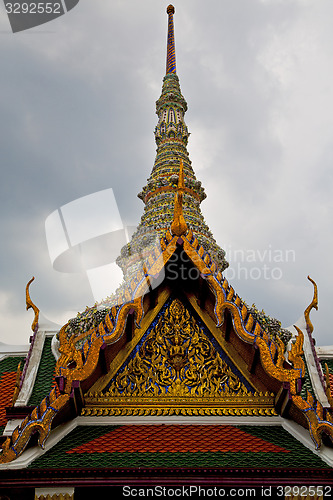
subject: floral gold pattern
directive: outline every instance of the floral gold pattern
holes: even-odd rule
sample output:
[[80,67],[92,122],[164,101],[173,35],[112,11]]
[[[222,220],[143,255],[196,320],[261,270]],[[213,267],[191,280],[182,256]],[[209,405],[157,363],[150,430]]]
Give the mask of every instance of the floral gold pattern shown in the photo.
[[231,394],[248,391],[245,386],[222,359],[211,343],[193,318],[177,298],[171,304],[147,338],[134,358],[129,362],[124,371],[118,374],[108,391],[108,395],[115,396],[200,396],[218,396],[226,390]]
[[274,408],[274,395],[251,392],[221,357],[195,320],[179,299],[174,299],[170,305],[159,319],[154,329],[150,332],[137,353],[114,378],[106,390],[94,394],[88,393],[85,398],[86,406],[82,411],[82,415],[171,415],[175,414],[194,415],[276,415]]

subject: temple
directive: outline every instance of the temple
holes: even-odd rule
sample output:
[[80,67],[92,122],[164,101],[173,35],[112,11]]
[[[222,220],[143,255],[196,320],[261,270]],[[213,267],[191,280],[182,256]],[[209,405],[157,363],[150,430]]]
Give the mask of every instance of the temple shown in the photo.
[[[115,294],[78,315],[57,331],[50,330],[41,320],[39,310],[30,297],[31,280],[26,287],[26,304],[35,311],[29,348],[19,351],[3,347],[0,353],[0,424],[2,428],[0,462],[0,494],[12,500],[28,499],[45,500],[106,498],[110,487],[123,486],[130,488],[179,485],[233,487],[319,486],[329,488],[333,485],[333,348],[315,348],[310,311],[318,306],[317,285],[309,276],[309,302],[302,317],[290,330],[245,303],[222,273],[228,266],[224,250],[218,246],[203,217],[200,206],[206,195],[193,170],[187,149],[189,134],[184,118],[188,106],[182,94],[176,70],[174,26],[174,6],[167,7],[168,27],[166,72],[160,98],[156,101],[157,125],[155,129],[156,157],[152,171],[139,196],[144,204],[143,215],[131,241],[122,249],[117,261],[124,273],[124,281]],[[286,488],[279,497],[302,494]]]

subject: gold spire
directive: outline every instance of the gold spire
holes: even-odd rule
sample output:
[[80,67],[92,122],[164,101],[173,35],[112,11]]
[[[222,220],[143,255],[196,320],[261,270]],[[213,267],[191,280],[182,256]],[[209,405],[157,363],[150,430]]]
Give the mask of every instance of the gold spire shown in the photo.
[[177,192],[176,190],[176,195],[174,207],[174,215],[173,220],[171,226],[171,233],[175,235],[180,236],[186,233],[188,229],[183,213],[183,193],[185,189],[184,179],[184,175],[183,162],[181,158],[180,163],[179,174]]

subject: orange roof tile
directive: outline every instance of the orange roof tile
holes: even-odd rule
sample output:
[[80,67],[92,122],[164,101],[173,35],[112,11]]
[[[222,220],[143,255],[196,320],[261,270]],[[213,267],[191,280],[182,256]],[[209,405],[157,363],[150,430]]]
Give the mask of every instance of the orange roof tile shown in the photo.
[[15,387],[16,379],[16,370],[11,372],[4,372],[0,379],[0,426],[6,425],[7,421],[5,408],[11,405],[13,395]]
[[288,453],[289,450],[268,442],[233,426],[209,425],[159,425],[132,425],[120,426],[102,436],[67,451],[66,453],[97,453],[128,452],[158,452],[163,453],[184,452],[266,452],[281,452]]

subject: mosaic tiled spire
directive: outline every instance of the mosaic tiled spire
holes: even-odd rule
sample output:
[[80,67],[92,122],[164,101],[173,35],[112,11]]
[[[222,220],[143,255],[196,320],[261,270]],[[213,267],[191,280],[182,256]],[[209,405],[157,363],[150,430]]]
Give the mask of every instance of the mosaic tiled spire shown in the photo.
[[171,73],[176,73],[176,64],[175,47],[174,32],[173,15],[175,12],[174,6],[170,5],[167,7],[168,19],[168,26],[167,49],[167,57],[166,70],[166,74]]
[[191,229],[201,245],[206,249],[222,271],[229,265],[224,259],[225,253],[216,243],[211,232],[205,222],[199,205],[206,196],[200,181],[196,180],[187,149],[189,133],[184,119],[184,115],[187,109],[187,104],[181,92],[179,81],[176,71],[175,47],[173,17],[175,10],[171,4],[167,8],[168,19],[167,55],[166,74],[163,80],[162,93],[156,104],[156,112],[158,116],[158,121],[155,131],[155,139],[157,146],[157,152],[153,169],[145,187],[137,196],[143,200],[145,207],[141,221],[129,244],[123,248],[117,262],[124,271],[125,279],[130,277],[139,265],[139,254],[149,250],[149,246],[154,244],[170,228],[173,218],[180,162],[183,161],[184,182],[185,186],[183,190],[183,212],[187,227]]

